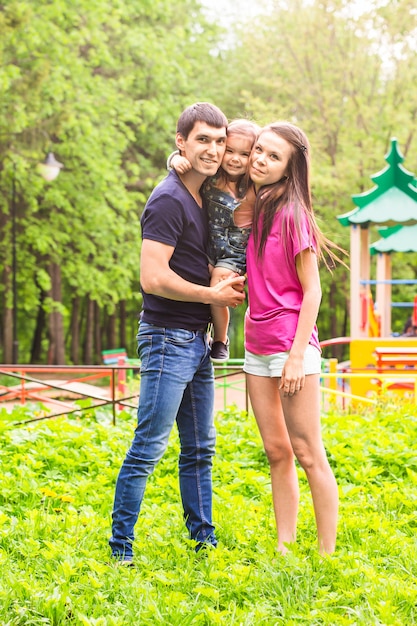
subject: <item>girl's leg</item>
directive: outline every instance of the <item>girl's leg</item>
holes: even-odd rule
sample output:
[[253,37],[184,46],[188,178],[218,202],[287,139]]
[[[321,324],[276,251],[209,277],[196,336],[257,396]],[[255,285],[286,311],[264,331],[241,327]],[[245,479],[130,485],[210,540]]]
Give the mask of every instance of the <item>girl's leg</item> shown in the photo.
[[304,388],[291,397],[285,397],[281,391],[281,398],[286,424],[294,453],[306,473],[312,495],[318,534],[318,545],[320,553],[331,553],[335,550],[338,509],[338,490],[336,481],[328,461],[321,434],[320,411],[319,375],[306,375]]
[[287,552],[286,544],[294,542],[296,538],[296,529],[299,495],[298,480],[293,452],[284,419],[278,387],[278,379],[247,374],[247,383],[251,403],[260,432],[270,467],[273,502],[278,536],[278,550],[283,553]]
[[[228,307],[222,307],[211,305],[211,313],[213,325],[213,342],[219,341],[227,345],[228,334],[229,320],[230,316]],[[221,267],[214,267],[211,275],[210,286],[213,286],[222,280],[229,277],[232,273],[231,271]]]
[[211,305],[211,314],[213,326],[213,342],[221,341],[223,344],[227,344],[228,337],[229,317],[229,312],[228,307],[223,307]]

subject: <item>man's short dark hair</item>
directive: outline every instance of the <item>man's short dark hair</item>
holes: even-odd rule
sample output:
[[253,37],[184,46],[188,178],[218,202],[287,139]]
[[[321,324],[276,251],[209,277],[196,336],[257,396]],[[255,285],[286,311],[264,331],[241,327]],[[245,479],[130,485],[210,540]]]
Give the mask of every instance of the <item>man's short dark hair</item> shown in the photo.
[[227,127],[228,122],[227,119],[223,113],[219,108],[212,104],[204,102],[198,102],[185,109],[178,119],[177,126],[177,131],[185,139],[187,139],[189,134],[193,129],[197,122],[204,122],[210,126],[217,128]]

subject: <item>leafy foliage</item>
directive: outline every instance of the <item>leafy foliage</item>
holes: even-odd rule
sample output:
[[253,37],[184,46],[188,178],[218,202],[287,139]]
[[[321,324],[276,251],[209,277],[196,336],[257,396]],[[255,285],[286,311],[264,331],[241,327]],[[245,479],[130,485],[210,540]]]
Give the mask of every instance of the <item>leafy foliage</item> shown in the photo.
[[295,624],[365,626],[385,624],[395,626],[416,623],[416,504],[417,458],[413,444],[417,434],[417,418],[412,404],[381,406],[369,413],[326,414],[323,424],[325,442],[339,485],[341,501],[338,547],[334,556],[323,558],[316,552],[315,524],[304,474],[300,472],[302,491],[298,542],[284,558],[275,552],[276,541],[267,464],[253,418],[231,407],[217,415],[218,443],[214,465],[215,511],[219,548],[197,556],[185,535],[177,481],[178,440],[174,432],[167,453],[150,479],[137,528],[135,571],[110,564],[108,542],[114,482],[121,462],[133,434],[134,417],[122,413],[115,427],[101,409],[87,418],[44,421],[18,428],[2,420],[0,523],[0,622],[6,625],[76,624],[82,626],[141,624],[164,624],[291,625]]
[[[414,88],[417,69],[415,40],[417,17],[412,1],[352,3],[346,0],[306,1],[302,0],[258,2],[246,20],[238,3],[225,0],[223,10],[203,8],[198,0],[73,0],[12,0],[0,4],[0,222],[1,320],[3,359],[9,363],[12,298],[11,195],[14,181],[16,203],[18,326],[20,360],[40,362],[53,358],[51,347],[58,342],[67,361],[77,362],[76,337],[82,346],[94,346],[81,357],[98,361],[101,349],[123,345],[133,357],[139,297],[140,215],[150,190],[164,176],[166,156],[172,151],[176,120],[180,111],[194,100],[213,100],[230,118],[248,116],[261,124],[285,117],[304,127],[312,143],[314,208],[325,234],[349,250],[349,233],[335,218],[354,207],[350,196],[370,188],[370,176],[382,168],[391,137],[397,137],[408,170],[417,172],[415,125],[417,110]],[[323,299],[318,328],[322,338],[348,334],[348,271],[341,266],[332,274],[322,271]],[[65,167],[57,180],[47,185],[34,171],[34,165],[51,148]],[[242,355],[242,310],[234,316],[233,356]],[[406,255],[395,267],[402,277],[415,278],[415,258]],[[410,288],[399,286],[396,300],[411,301]],[[403,325],[403,312],[393,309],[393,331]],[[62,332],[50,320],[60,316]]]
[[[229,87],[234,96],[232,109],[229,94],[219,94],[219,104],[232,115],[249,115],[262,124],[277,119],[287,119],[299,125],[307,132],[312,146],[313,164],[312,182],[314,205],[321,229],[337,243],[349,251],[349,230],[337,224],[336,216],[355,208],[350,195],[367,190],[374,185],[369,178],[385,166],[384,156],[389,149],[391,137],[395,136],[406,159],[405,166],[412,172],[417,173],[417,157],[415,129],[416,101],[411,95],[417,65],[415,39],[417,28],[417,13],[406,0],[393,3],[373,1],[361,4],[340,0],[275,2],[264,3],[256,16],[249,21],[238,22],[234,45],[219,54],[217,72],[226,62],[229,69]],[[339,266],[332,275],[322,270],[323,299],[318,328],[323,339],[349,334],[347,312],[349,305],[346,287],[349,283],[349,272]],[[406,260],[407,269],[403,268],[394,278],[414,277],[415,255],[409,255]],[[404,312],[394,308],[394,328],[404,323]],[[412,302],[408,292],[400,289],[396,300]],[[373,242],[380,238],[376,228],[371,235]]]
[[[198,24],[195,2],[188,0],[174,4],[161,0],[157,2],[97,0],[93,3],[80,0],[64,7],[60,0],[49,2],[38,0],[34,3],[11,2],[0,8],[0,20],[2,27],[0,82],[4,86],[0,111],[0,157],[3,167],[0,177],[0,186],[10,191],[13,179],[16,189],[19,313],[19,330],[25,319],[25,354],[28,355],[38,309],[43,306],[48,314],[55,308],[68,320],[74,297],[93,300],[104,312],[112,313],[122,299],[138,309],[137,299],[132,296],[138,290],[140,239],[139,216],[150,190],[163,175],[166,156],[171,150],[178,111],[189,102],[193,72],[200,70],[199,58],[185,59],[185,51],[195,40],[193,25]],[[32,166],[46,147],[53,148],[65,166],[60,177],[52,184],[47,184],[34,174]],[[41,298],[51,288],[50,263],[61,266],[62,300]],[[11,246],[5,245],[0,258],[6,272],[5,288],[7,309],[11,307]],[[10,193],[0,195],[0,210],[5,227],[4,242],[11,244]],[[205,54],[204,29],[201,25],[199,49],[201,55]]]

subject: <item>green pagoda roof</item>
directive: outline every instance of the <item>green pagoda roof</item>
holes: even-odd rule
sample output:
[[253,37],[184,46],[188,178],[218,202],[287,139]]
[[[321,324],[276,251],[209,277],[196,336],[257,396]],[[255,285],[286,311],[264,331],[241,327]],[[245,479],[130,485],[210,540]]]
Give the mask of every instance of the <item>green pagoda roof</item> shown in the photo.
[[417,180],[412,173],[405,169],[401,164],[404,160],[397,146],[397,141],[394,137],[391,141],[391,148],[385,158],[388,166],[370,178],[376,183],[373,188],[364,193],[352,195],[353,202],[358,206],[351,211],[342,215],[337,218],[344,227],[354,224],[366,225],[370,223],[381,224],[389,226],[394,224],[407,225],[417,224]]
[[382,235],[382,239],[381,239],[370,246],[370,252],[372,256],[378,253],[407,252],[417,252],[417,224],[410,226],[397,226],[390,228],[385,228],[379,229],[379,233]]

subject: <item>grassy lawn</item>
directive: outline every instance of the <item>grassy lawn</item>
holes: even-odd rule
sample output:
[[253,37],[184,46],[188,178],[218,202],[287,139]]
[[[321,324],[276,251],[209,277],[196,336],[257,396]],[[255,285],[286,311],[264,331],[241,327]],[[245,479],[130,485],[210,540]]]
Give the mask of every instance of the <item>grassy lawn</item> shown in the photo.
[[114,427],[110,415],[101,410],[73,419],[60,418],[17,427],[11,422],[22,419],[22,408],[11,416],[0,412],[0,459],[1,481],[0,504],[0,622],[1,626],[60,625],[102,626],[159,625],[291,626],[310,625],[387,625],[410,626],[417,623],[417,406],[389,404],[348,414],[328,414],[322,419],[326,447],[339,484],[341,502],[338,547],[334,556],[323,558],[317,554],[313,510],[304,474],[300,471],[302,490],[297,544],[285,558],[277,554],[268,469],[253,417],[232,408],[217,415],[218,444],[214,467],[215,511],[219,548],[196,556],[183,526],[177,479],[177,440],[174,432],[169,449],[150,480],[136,531],[136,570],[124,569],[109,564],[110,517],[116,476],[134,430],[135,416],[123,413]]

